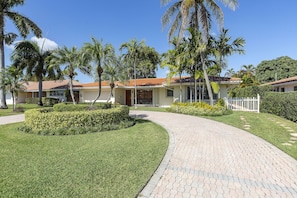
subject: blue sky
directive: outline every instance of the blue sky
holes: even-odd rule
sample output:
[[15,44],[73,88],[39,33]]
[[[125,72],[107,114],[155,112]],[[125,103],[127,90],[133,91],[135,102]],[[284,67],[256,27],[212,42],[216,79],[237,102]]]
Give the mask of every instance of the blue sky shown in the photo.
[[[131,39],[144,40],[148,46],[153,47],[160,53],[166,52],[170,46],[168,43],[167,30],[162,31],[161,18],[167,7],[161,6],[160,0],[147,0],[103,1],[87,0],[81,1],[59,0],[26,0],[25,5],[15,8],[19,13],[28,17],[36,23],[43,31],[43,37],[49,39],[47,45],[53,46],[57,45],[70,47],[75,46],[80,47],[86,42],[91,42],[90,38],[93,36],[98,39],[103,39],[103,43],[111,43],[117,50],[122,43],[129,42]],[[297,4],[297,0],[285,0],[281,2],[264,0],[257,1],[239,0],[239,7],[234,11],[227,8],[218,1],[218,3],[222,8],[225,15],[225,19],[224,27],[229,30],[229,35],[234,39],[238,37],[242,37],[246,40],[245,55],[233,55],[228,58],[228,68],[233,68],[237,72],[242,65],[252,64],[256,66],[263,60],[269,60],[277,58],[281,56],[288,56],[297,60],[297,28],[295,20],[297,19],[297,14],[296,10]],[[82,82],[93,82],[92,78],[81,74],[75,78]],[[6,32],[17,32],[11,23],[7,21],[6,28]],[[9,64],[9,57],[12,50],[6,46],[6,65]],[[157,77],[166,77],[166,70],[159,69],[157,73]],[[214,33],[219,30],[214,25],[213,30]],[[26,39],[31,39],[31,35]]]

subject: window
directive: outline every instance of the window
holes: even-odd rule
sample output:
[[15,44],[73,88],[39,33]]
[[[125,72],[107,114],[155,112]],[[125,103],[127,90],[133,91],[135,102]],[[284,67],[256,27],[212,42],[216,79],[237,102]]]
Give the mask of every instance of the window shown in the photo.
[[64,91],[60,90],[61,91],[50,91],[50,96],[64,96]]
[[166,95],[168,96],[166,97],[173,97],[174,92],[172,91],[174,90],[171,90],[167,89],[166,91],[167,91]]
[[294,91],[297,91],[297,86],[294,86]]
[[281,92],[285,92],[285,88],[281,88]]
[[152,90],[137,90],[137,104],[152,104]]

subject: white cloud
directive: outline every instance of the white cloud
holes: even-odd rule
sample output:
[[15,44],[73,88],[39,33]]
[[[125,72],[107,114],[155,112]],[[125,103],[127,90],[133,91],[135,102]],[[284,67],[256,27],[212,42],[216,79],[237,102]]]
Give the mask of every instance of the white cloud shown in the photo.
[[39,44],[40,49],[42,49],[44,51],[49,50],[53,50],[57,48],[58,48],[58,44],[55,42],[49,39],[45,38],[38,38],[34,36],[34,37],[31,38],[31,41],[37,42],[38,46]]
[[[55,42],[49,39],[45,38],[38,38],[34,36],[29,40],[36,42],[37,42],[38,46],[44,51],[49,50],[53,50],[57,48],[58,48],[58,44]],[[18,42],[22,42],[20,40],[19,41],[15,41],[13,44],[9,45],[5,45],[9,50],[13,51],[15,46]]]

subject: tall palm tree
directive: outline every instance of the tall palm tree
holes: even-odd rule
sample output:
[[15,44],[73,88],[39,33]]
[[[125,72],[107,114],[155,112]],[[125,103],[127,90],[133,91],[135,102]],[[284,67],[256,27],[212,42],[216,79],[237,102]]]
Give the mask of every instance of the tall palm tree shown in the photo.
[[93,37],[91,38],[92,42],[93,43],[85,43],[83,48],[83,52],[89,55],[91,59],[91,62],[95,64],[96,77],[98,77],[98,93],[96,97],[91,104],[92,107],[94,104],[99,98],[101,94],[102,78],[103,68],[107,62],[108,61],[112,59],[113,59],[115,53],[114,50],[113,46],[110,44],[103,45],[103,40],[99,41]]
[[[41,29],[32,21],[28,18],[24,16],[13,10],[14,7],[24,4],[25,0],[0,0],[0,72],[5,69],[5,64],[4,45],[5,43],[9,45],[13,43],[17,36],[15,33],[6,33],[5,35],[5,26],[6,18],[10,19],[15,25],[17,29],[20,33],[23,38],[24,38],[32,31],[37,37],[41,37],[42,33]],[[5,95],[5,91],[3,87],[0,91],[0,108],[7,108],[6,100]],[[2,84],[3,77],[0,74],[0,84]]]
[[[199,31],[201,30],[204,39],[199,42],[207,42],[209,36],[209,32],[211,25],[211,14],[215,17],[216,22],[222,27],[224,19],[223,13],[221,9],[215,1],[216,0],[179,0],[173,4],[174,8],[170,7],[163,17],[162,24],[163,22],[163,27],[170,23],[170,18],[175,17],[175,20],[171,27],[170,32],[174,32],[178,31],[178,37],[180,41],[184,35],[187,28],[191,26],[192,27]],[[212,91],[207,72],[207,68],[205,62],[205,56],[203,52],[200,52],[200,59],[202,66],[204,76],[210,100],[210,104],[213,105],[213,96]],[[237,0],[222,0],[222,2],[230,8],[235,9],[238,3]],[[166,5],[173,0],[161,0],[162,4]]]
[[76,75],[77,75],[76,70],[78,70],[83,73],[86,74],[91,75],[91,67],[90,63],[91,57],[77,49],[76,47],[68,48],[65,46],[56,50],[55,50],[50,58],[50,66],[55,68],[56,67],[63,66],[64,68],[63,75],[69,78],[69,89],[72,100],[74,105],[76,104],[73,91],[73,81]]
[[[38,105],[43,107],[42,98],[42,83],[43,79],[48,72],[52,75],[53,74],[55,73],[53,68],[50,69],[47,60],[47,58],[51,55],[52,51],[50,50],[42,50],[43,46],[39,47],[38,43],[33,41],[24,41],[20,42],[16,45],[12,55],[12,60],[16,66],[26,70],[27,75],[30,77],[35,76],[39,83]],[[58,67],[56,73],[58,79],[61,74],[61,71]]]
[[113,96],[113,92],[115,85],[115,81],[125,82],[127,79],[127,71],[125,67],[125,65],[121,58],[122,57],[115,57],[114,59],[110,60],[105,64],[104,68],[104,72],[102,76],[102,79],[108,81],[109,81],[110,89],[110,94],[107,100],[108,103],[110,100]]
[[[136,86],[137,72],[138,74],[136,66],[140,63],[141,59],[141,55],[143,51],[143,49],[145,45],[144,41],[138,41],[135,39],[131,39],[130,42],[123,43],[120,47],[120,49],[123,53],[124,50],[125,52],[123,55],[124,61],[133,66],[134,80],[134,107],[137,108],[136,103],[137,105],[137,88]],[[130,80],[132,77],[133,76],[129,76]],[[128,72],[130,73],[129,70]]]

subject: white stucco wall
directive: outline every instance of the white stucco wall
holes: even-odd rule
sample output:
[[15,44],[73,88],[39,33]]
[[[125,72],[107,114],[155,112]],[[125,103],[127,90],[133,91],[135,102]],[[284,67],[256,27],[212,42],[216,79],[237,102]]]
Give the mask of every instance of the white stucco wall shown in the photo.
[[[98,91],[96,90],[82,90],[80,91],[81,93],[81,101],[84,102],[92,102],[96,97],[98,93]],[[102,89],[101,94],[99,98],[96,102],[106,102],[110,94],[110,91],[108,90],[103,90]]]

